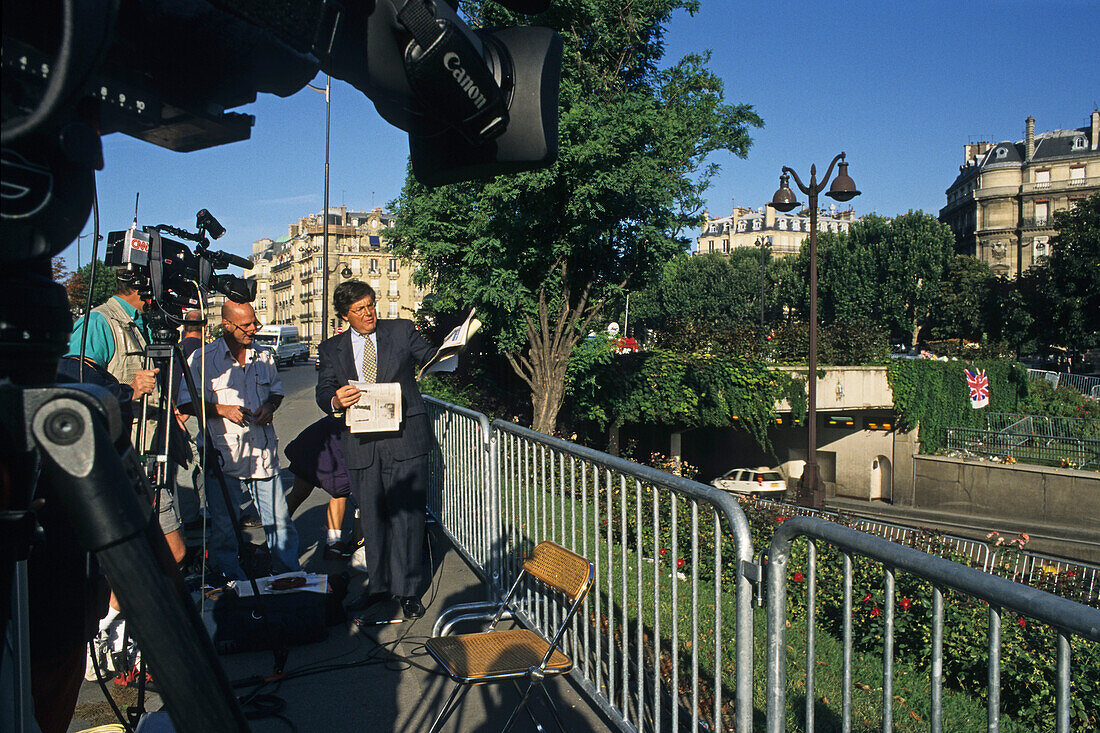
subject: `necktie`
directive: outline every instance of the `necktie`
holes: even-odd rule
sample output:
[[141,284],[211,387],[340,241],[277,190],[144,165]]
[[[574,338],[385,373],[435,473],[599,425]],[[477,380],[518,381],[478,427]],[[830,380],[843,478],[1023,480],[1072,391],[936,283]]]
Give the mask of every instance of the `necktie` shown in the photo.
[[363,381],[369,383],[375,383],[377,375],[377,356],[375,344],[368,334],[365,339],[363,354],[362,369],[362,373]]

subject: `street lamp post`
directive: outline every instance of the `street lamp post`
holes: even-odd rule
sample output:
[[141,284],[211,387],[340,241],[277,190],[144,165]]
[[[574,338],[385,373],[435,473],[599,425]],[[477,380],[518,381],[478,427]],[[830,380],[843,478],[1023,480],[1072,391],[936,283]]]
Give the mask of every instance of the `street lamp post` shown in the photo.
[[824,492],[816,456],[817,436],[816,394],[817,364],[817,229],[818,195],[829,181],[834,166],[840,161],[837,176],[826,195],[840,202],[845,202],[860,194],[847,171],[848,165],[843,152],[833,158],[820,184],[816,178],[816,165],[812,165],[809,186],[804,185],[794,170],[784,165],[780,179],[780,186],[769,205],[782,212],[789,212],[800,204],[789,185],[789,178],[793,175],[800,190],[808,196],[808,206],[810,210],[810,281],[809,285],[810,329],[808,390],[807,441],[807,459],[802,479],[801,498],[809,501],[810,505],[819,509],[824,507]]
[[328,258],[329,252],[329,178],[330,144],[331,76],[326,76],[326,86],[322,89],[309,84],[310,89],[324,94],[326,106],[324,182],[322,265],[323,274],[322,281],[322,308],[321,341],[325,340],[328,335],[328,286],[329,264]]

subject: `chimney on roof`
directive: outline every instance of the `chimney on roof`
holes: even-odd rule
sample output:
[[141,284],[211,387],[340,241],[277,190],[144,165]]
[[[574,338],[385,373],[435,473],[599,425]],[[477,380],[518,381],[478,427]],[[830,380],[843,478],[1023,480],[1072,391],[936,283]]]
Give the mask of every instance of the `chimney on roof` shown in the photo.
[[993,144],[986,142],[978,142],[976,143],[969,143],[965,145],[964,154],[964,165],[972,165],[977,163],[977,159],[991,148]]
[[1033,116],[1028,115],[1025,125],[1026,160],[1031,160],[1035,151],[1035,122]]
[[1096,150],[1100,149],[1100,110],[1094,109],[1091,115],[1091,123],[1090,144],[1091,150]]

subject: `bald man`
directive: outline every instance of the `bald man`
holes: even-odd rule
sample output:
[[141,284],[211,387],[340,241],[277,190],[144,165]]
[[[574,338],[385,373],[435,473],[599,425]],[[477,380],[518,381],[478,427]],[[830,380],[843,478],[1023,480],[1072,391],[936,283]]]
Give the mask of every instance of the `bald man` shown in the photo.
[[[241,491],[248,491],[258,509],[272,557],[273,572],[278,573],[300,570],[297,535],[288,513],[285,495],[279,476],[278,448],[271,418],[283,400],[283,391],[273,354],[268,349],[254,347],[253,340],[259,327],[251,304],[228,301],[221,309],[223,336],[196,350],[187,362],[196,386],[203,392],[208,429],[214,446],[222,460],[222,467],[233,507],[226,507],[217,480],[211,471],[206,474],[206,486],[211,489],[207,502],[212,521],[210,557],[215,567],[229,579],[246,578],[239,562],[234,525],[239,522],[238,498]],[[193,414],[196,409],[185,389],[180,396],[180,411]],[[211,469],[212,455],[206,462]]]

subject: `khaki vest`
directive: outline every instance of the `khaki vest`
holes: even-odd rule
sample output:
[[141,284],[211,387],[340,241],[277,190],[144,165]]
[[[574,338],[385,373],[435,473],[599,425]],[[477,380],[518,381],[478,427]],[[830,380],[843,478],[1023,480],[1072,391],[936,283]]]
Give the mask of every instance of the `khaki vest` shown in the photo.
[[[145,349],[147,341],[144,335],[118,301],[113,297],[91,311],[105,317],[110,328],[115,346],[113,355],[107,366],[107,371],[121,383],[129,385],[133,380],[137,372],[145,367]],[[152,440],[157,423],[155,407],[159,398],[159,386],[147,399],[150,408],[145,437],[147,447]],[[139,433],[141,410],[140,401],[134,404],[134,421],[131,439],[132,443],[136,448]]]

